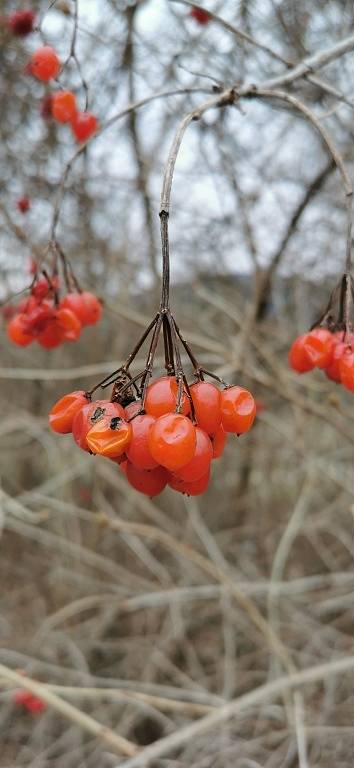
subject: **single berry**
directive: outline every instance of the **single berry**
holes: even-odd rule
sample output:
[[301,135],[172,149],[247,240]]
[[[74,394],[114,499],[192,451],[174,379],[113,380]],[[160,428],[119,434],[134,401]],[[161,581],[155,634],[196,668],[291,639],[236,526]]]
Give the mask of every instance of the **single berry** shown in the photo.
[[62,344],[64,340],[64,333],[62,328],[58,324],[54,317],[52,320],[48,322],[44,330],[38,334],[37,338],[38,342],[43,348],[48,349],[52,349],[56,348]]
[[195,7],[193,7],[190,11],[190,15],[197,23],[201,25],[205,25],[209,23],[210,21],[210,16],[208,12],[201,8]]
[[52,95],[51,106],[52,115],[59,123],[67,123],[74,119],[77,109],[75,95],[70,91],[61,91]]
[[330,363],[334,342],[335,344],[334,337],[328,330],[321,328],[316,328],[305,335],[304,346],[305,354],[314,367],[325,368]]
[[107,400],[99,400],[83,406],[73,419],[72,432],[75,441],[79,447],[86,451],[90,451],[86,438],[89,431],[98,421],[105,417],[124,419],[125,414],[123,408],[117,403],[113,403]]
[[213,449],[211,441],[207,433],[197,426],[195,429],[196,433],[196,444],[194,456],[189,463],[184,466],[175,473],[177,479],[186,482],[194,482],[198,480],[209,472],[211,463],[213,456]]
[[74,116],[71,121],[71,125],[73,133],[78,142],[83,142],[87,141],[97,130],[98,128],[98,121],[95,115],[89,112],[77,112]]
[[49,425],[53,431],[64,434],[72,432],[73,420],[76,415],[84,406],[89,403],[84,391],[75,391],[64,396],[53,405],[49,413]]
[[221,394],[221,403],[222,425],[226,432],[241,434],[247,432],[252,426],[256,413],[256,408],[253,396],[247,390],[237,386],[226,388]]
[[34,284],[31,289],[31,294],[39,301],[45,298],[49,293],[51,288],[50,284],[45,276],[38,278]]
[[33,342],[34,338],[32,334],[27,330],[27,319],[25,314],[21,313],[16,315],[8,322],[6,330],[9,339],[15,344],[23,347],[27,346]]
[[141,409],[141,400],[137,400],[128,404],[125,408],[125,416],[126,420],[130,421],[137,414],[138,414]]
[[196,481],[185,481],[181,480],[175,476],[171,476],[168,483],[171,488],[176,491],[189,496],[198,496],[203,494],[207,489],[209,483],[210,475],[210,469],[208,472]]
[[31,74],[41,81],[47,82],[58,75],[60,68],[60,61],[54,49],[49,46],[43,46],[33,53],[29,63]]
[[[158,464],[151,455],[148,443],[148,436],[151,428],[155,422],[155,418],[147,414],[143,414],[137,416],[131,420],[132,434],[131,442],[127,450],[127,457],[131,463],[135,465],[138,469],[149,470],[156,468]],[[128,412],[126,408],[124,412]]]
[[290,348],[288,356],[289,366],[295,371],[299,374],[307,372],[313,369],[314,365],[311,360],[306,353],[305,348],[305,343],[308,334],[302,334],[294,340]]
[[28,197],[27,196],[23,196],[17,200],[17,207],[20,212],[24,214],[25,213],[30,209],[30,201]]
[[151,454],[157,463],[172,471],[176,471],[186,465],[192,459],[195,452],[196,444],[196,432],[195,428],[189,419],[181,414],[169,413],[158,418],[155,423],[150,429],[148,437],[148,443]]
[[63,335],[63,339],[66,341],[76,341],[80,337],[82,326],[80,321],[76,315],[70,309],[62,308],[57,310],[56,316],[56,320],[58,327],[62,329]]
[[121,467],[125,473],[129,483],[133,488],[141,493],[150,497],[158,496],[164,489],[168,480],[168,472],[161,466],[157,466],[156,468],[149,470],[138,469],[135,465],[128,461],[125,467],[121,464]]
[[332,351],[331,359],[329,363],[325,368],[324,371],[327,377],[331,380],[337,383],[341,383],[340,363],[341,359],[348,349],[348,344],[343,342],[343,333],[340,333],[340,335],[335,334],[335,342],[333,346]]
[[34,28],[35,20],[35,14],[30,10],[19,10],[12,13],[8,18],[8,26],[13,35],[16,36],[22,37],[26,36],[32,32]]
[[47,706],[45,702],[38,697],[33,694],[29,691],[25,690],[21,690],[16,692],[14,696],[14,701],[17,706],[23,707],[32,714],[39,714],[45,710]]
[[125,453],[131,441],[132,435],[132,425],[120,417],[109,417],[105,416],[95,423],[87,433],[86,438],[89,448],[93,453],[108,457],[115,457]]
[[213,384],[203,381],[198,381],[190,387],[190,392],[194,408],[197,424],[210,435],[216,434],[221,422],[221,394],[218,388]]
[[[171,413],[175,412],[176,408],[178,392],[178,385],[174,376],[164,376],[152,382],[148,387],[145,402],[145,412],[157,418],[167,413]],[[187,415],[190,410],[190,403],[186,392],[184,392],[182,399],[182,408],[181,413]]]
[[94,325],[101,319],[102,313],[102,303],[95,295],[87,291],[85,291],[80,294],[83,305],[83,314],[82,325]]

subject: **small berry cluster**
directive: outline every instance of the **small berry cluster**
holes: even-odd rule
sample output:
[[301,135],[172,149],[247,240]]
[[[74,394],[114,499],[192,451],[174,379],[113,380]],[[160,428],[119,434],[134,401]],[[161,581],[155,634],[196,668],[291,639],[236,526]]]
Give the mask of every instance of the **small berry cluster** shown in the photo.
[[354,338],[351,334],[347,339],[344,330],[332,332],[324,328],[318,327],[296,338],[289,351],[289,364],[292,369],[301,374],[317,368],[323,369],[327,377],[337,383],[341,383],[347,390],[354,391],[354,354],[351,347]]
[[41,699],[33,694],[29,691],[25,690],[20,690],[15,693],[14,698],[15,703],[18,707],[22,707],[32,714],[37,715],[43,712],[46,708],[46,703]]
[[[46,107],[56,121],[64,124],[69,123],[76,139],[80,142],[85,142],[97,131],[98,125],[98,121],[95,115],[88,111],[79,111],[77,105],[76,96],[69,90],[63,90],[46,97]],[[60,68],[60,60],[57,54],[53,48],[49,46],[43,46],[33,53],[28,66],[28,72],[38,79],[43,82],[48,82],[59,74]],[[43,103],[42,105],[42,115],[43,113]]]
[[249,431],[256,415],[256,406],[252,395],[246,390],[237,386],[231,386],[221,390],[213,384],[201,379],[180,391],[175,375],[159,377],[148,385],[145,398],[119,402],[106,400],[91,401],[91,393],[76,391],[66,395],[57,402],[50,411],[49,422],[52,429],[59,433],[72,433],[76,443],[82,450],[109,458],[119,465],[131,486],[140,492],[151,497],[158,495],[168,485],[177,492],[194,496],[202,494],[208,487],[212,460],[222,456],[228,433],[240,435]]
[[30,296],[20,301],[16,308],[7,306],[5,316],[10,317],[6,327],[8,338],[15,344],[24,348],[36,340],[40,346],[52,350],[67,341],[75,341],[79,338],[83,326],[96,324],[100,319],[102,312],[102,305],[95,295],[89,292],[72,291],[67,293],[60,299],[58,294],[59,288],[59,279],[57,275],[51,278],[45,275],[36,277],[32,286]]

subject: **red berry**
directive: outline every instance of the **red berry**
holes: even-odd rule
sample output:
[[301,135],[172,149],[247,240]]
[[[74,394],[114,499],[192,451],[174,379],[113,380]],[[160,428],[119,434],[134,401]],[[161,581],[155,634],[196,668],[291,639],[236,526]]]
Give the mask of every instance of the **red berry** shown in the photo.
[[107,400],[101,400],[86,404],[76,415],[73,420],[72,431],[75,442],[79,445],[79,447],[86,451],[90,451],[86,438],[88,431],[101,419],[106,416],[112,418],[117,417],[125,419],[124,409],[119,404],[111,402]]
[[[155,418],[147,414],[143,414],[137,416],[131,420],[132,434],[131,442],[126,452],[128,460],[139,469],[146,470],[150,470],[155,468],[159,465],[153,458],[150,452],[148,444],[148,436],[151,428],[155,422]],[[126,408],[124,412],[128,412]]]
[[136,490],[150,497],[153,497],[161,493],[164,489],[168,480],[168,473],[161,465],[151,470],[143,470],[138,468],[128,461],[125,467],[122,464],[121,467],[125,473],[129,483]]
[[82,326],[80,321],[76,315],[69,309],[62,308],[57,311],[56,316],[56,321],[58,326],[62,331],[63,335],[63,339],[67,341],[76,341],[80,337],[81,331]]
[[89,403],[84,391],[75,391],[64,396],[53,405],[49,413],[49,425],[53,431],[63,434],[72,432],[73,420],[76,415],[84,406]]
[[186,482],[194,482],[198,480],[209,472],[211,463],[213,456],[213,449],[211,441],[206,432],[201,429],[197,426],[195,429],[196,433],[196,445],[194,455],[190,462],[175,472],[176,479]]
[[85,291],[80,294],[83,305],[83,312],[84,316],[82,321],[83,325],[93,325],[97,323],[101,318],[102,314],[102,304],[96,296],[90,292]]
[[348,347],[341,356],[339,364],[340,380],[343,386],[350,391],[354,391],[354,353]]
[[45,298],[48,294],[51,288],[51,287],[45,276],[38,278],[32,287],[31,292],[34,297],[39,301]]
[[172,471],[175,471],[186,465],[194,456],[196,445],[196,429],[187,417],[180,414],[172,413],[168,413],[158,418],[155,423],[150,429],[148,437],[148,443],[151,454],[157,463]]
[[221,394],[218,388],[212,384],[204,381],[200,381],[190,386],[190,392],[198,425],[210,435],[216,434],[221,422]]
[[137,400],[130,403],[125,407],[125,414],[126,418],[128,421],[130,420],[140,411],[141,407],[141,400]]
[[179,479],[175,476],[171,476],[168,483],[170,487],[179,492],[191,496],[195,496],[202,495],[207,489],[210,477],[210,469],[208,472],[196,481],[184,481]]
[[54,118],[61,123],[67,123],[74,119],[77,109],[75,95],[70,91],[60,91],[52,96],[51,110]]
[[9,322],[6,329],[8,337],[13,343],[19,346],[25,347],[32,343],[34,339],[33,335],[28,331],[27,320],[26,315],[20,313],[14,316]]
[[289,366],[298,373],[304,373],[309,371],[313,369],[314,365],[311,360],[306,353],[305,348],[305,343],[308,334],[303,334],[298,337],[294,341],[290,348],[288,356]]
[[[331,359],[329,363],[324,370],[327,377],[328,378],[337,383],[341,383],[340,366],[340,361],[343,356],[346,352],[349,346],[337,337],[333,346]],[[343,334],[341,333],[341,339],[343,338]]]
[[14,12],[9,16],[8,21],[8,25],[13,35],[21,37],[29,34],[33,31],[34,27],[35,19],[35,14],[30,10],[19,10]]
[[227,435],[222,424],[219,428],[211,440],[213,448],[213,458],[216,459],[220,457],[223,453],[227,440]]
[[131,441],[132,435],[132,429],[131,424],[127,422],[119,416],[109,417],[111,416],[105,416],[95,423],[87,433],[86,438],[89,448],[94,454],[98,454],[107,457],[116,457],[125,453]]
[[63,329],[58,325],[55,318],[53,320],[49,321],[46,325],[45,329],[38,334],[37,338],[38,342],[43,348],[48,349],[52,349],[56,348],[61,345],[64,339]]
[[330,363],[334,343],[335,343],[333,335],[328,330],[321,328],[315,328],[306,335],[304,341],[304,350],[305,354],[312,364],[314,366],[324,368]]
[[193,7],[190,11],[190,16],[201,25],[205,25],[209,23],[210,21],[210,17],[208,12],[201,8]]
[[24,196],[17,200],[17,207],[20,212],[24,214],[25,213],[30,209],[30,201],[28,197]]
[[[173,413],[176,409],[178,390],[178,385],[176,379],[172,376],[164,376],[152,382],[148,387],[145,402],[145,412],[157,418],[168,413]],[[190,410],[190,403],[185,391],[182,400],[182,414],[187,415]]]
[[222,424],[226,432],[241,434],[247,432],[252,426],[256,413],[256,408],[253,396],[247,390],[237,386],[226,388],[221,394],[221,404]]
[[54,49],[49,46],[43,46],[33,53],[29,63],[31,74],[40,80],[46,82],[58,75],[60,68],[60,61]]
[[85,142],[97,131],[98,127],[98,121],[95,115],[89,112],[77,112],[71,121],[72,130],[77,141],[81,142]]
[[38,714],[45,710],[47,706],[45,702],[38,697],[34,695],[29,691],[23,690],[15,693],[14,697],[14,701],[17,706],[23,707],[33,714]]
[[44,331],[51,322],[55,321],[55,311],[52,303],[48,301],[42,301],[42,302],[29,310],[29,308],[27,309],[26,318],[27,332],[36,335]]

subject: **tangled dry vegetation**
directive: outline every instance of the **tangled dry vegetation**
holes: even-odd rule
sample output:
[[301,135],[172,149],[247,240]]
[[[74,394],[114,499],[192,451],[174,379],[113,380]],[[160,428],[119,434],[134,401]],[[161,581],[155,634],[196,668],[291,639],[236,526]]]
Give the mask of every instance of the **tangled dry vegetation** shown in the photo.
[[[22,79],[25,52],[1,45],[0,85],[6,108],[2,111],[0,152],[8,188],[0,191],[1,249],[1,298],[25,283],[25,259],[40,252],[52,225],[86,285],[105,298],[104,320],[75,345],[54,351],[12,348],[1,333],[0,400],[1,532],[0,549],[0,768],[330,768],[352,768],[354,751],[353,460],[353,396],[316,373],[302,379],[287,368],[287,351],[294,336],[310,325],[326,301],[333,274],[342,271],[345,247],[345,208],[334,171],[344,158],[352,176],[353,158],[352,102],[353,4],[327,1],[320,13],[308,0],[244,4],[215,3],[215,25],[197,34],[185,19],[192,3],[169,1],[154,39],[138,20],[152,4],[105,1],[105,14],[79,25],[80,58],[103,129],[71,165],[72,148],[50,123],[38,128],[38,105],[43,91]],[[70,436],[59,440],[47,427],[47,410],[62,393],[89,385],[118,366],[156,311],[156,287],[159,280],[158,197],[163,170],[176,128],[186,114],[191,126],[174,185],[173,266],[181,282],[173,292],[173,311],[202,363],[231,382],[249,386],[259,400],[257,421],[250,435],[231,440],[221,463],[216,461],[211,487],[200,500],[166,492],[153,501],[133,492],[115,465],[77,451]],[[72,33],[75,5],[58,1],[51,34],[59,47]],[[24,186],[35,205],[27,226],[15,215],[13,201]],[[28,713],[15,697],[19,690],[30,691],[46,705],[42,713]],[[328,131],[340,145],[339,159],[330,142],[328,158],[314,130]],[[307,127],[294,119],[304,101],[313,114]],[[197,112],[204,97],[213,100],[214,112]],[[248,278],[234,276],[246,264]],[[35,11],[45,13],[43,3],[35,2]]]

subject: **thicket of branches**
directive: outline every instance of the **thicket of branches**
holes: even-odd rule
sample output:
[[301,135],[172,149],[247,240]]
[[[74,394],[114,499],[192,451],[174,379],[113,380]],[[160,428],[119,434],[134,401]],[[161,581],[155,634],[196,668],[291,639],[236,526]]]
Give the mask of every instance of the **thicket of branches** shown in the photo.
[[[44,2],[33,2],[41,30],[23,40],[11,38],[4,22],[0,29],[1,301],[29,285],[28,263],[55,238],[69,257],[81,282],[105,300],[104,321],[75,344],[52,351],[13,348],[1,333],[1,442],[0,755],[0,766],[62,767],[279,768],[348,768],[352,765],[353,637],[353,427],[352,396],[316,374],[301,379],[287,369],[287,350],[292,339],[316,319],[344,268],[353,159],[353,3],[299,1],[209,2],[210,22],[202,27],[190,15],[190,1],[90,2],[57,0],[50,9]],[[191,500],[166,491],[155,501],[136,495],[114,465],[89,457],[47,431],[47,413],[51,403],[67,390],[87,387],[119,365],[157,309],[161,269],[159,215],[162,180],[175,135],[182,140],[174,169],[170,221],[173,312],[204,365],[233,382],[248,386],[263,403],[252,434],[231,443],[206,496]],[[26,61],[41,39],[54,45],[67,63],[60,80],[97,114],[101,128],[85,147],[78,149],[68,129],[40,116],[45,87],[23,73]],[[15,706],[14,692],[20,688],[31,690],[49,705],[39,717],[32,717]],[[16,199],[28,195],[32,208],[25,217],[16,210]],[[3,1],[0,13],[9,15],[17,5]]]

